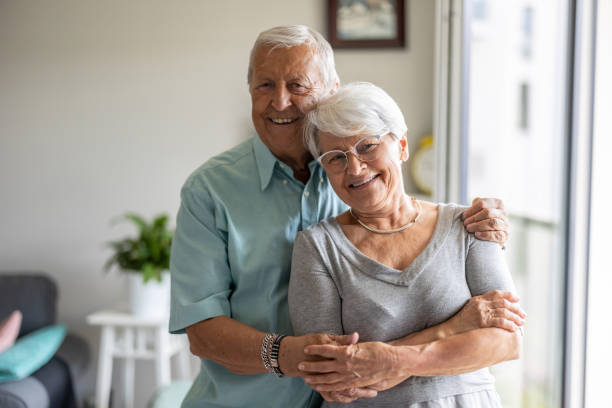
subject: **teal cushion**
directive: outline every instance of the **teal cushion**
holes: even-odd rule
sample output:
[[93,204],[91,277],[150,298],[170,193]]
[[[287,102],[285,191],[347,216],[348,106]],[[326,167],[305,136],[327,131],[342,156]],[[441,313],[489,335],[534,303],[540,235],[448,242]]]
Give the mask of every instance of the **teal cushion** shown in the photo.
[[22,379],[27,377],[49,361],[62,343],[66,333],[66,325],[51,325],[30,333],[18,339],[13,346],[0,354],[0,382]]

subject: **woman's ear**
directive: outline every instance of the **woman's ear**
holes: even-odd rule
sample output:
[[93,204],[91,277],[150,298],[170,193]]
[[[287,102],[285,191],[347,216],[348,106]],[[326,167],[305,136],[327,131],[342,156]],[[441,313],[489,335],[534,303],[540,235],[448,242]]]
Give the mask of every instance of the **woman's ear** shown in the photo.
[[329,95],[334,95],[339,87],[339,81],[336,81],[334,85],[332,86],[330,90]]
[[399,140],[400,152],[400,160],[403,162],[407,161],[409,157],[409,151],[406,137],[405,133],[404,136]]

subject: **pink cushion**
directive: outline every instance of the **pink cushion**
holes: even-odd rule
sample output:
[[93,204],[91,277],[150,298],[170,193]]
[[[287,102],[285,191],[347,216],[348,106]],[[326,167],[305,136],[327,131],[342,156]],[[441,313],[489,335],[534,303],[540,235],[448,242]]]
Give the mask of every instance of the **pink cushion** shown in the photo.
[[18,335],[21,326],[22,318],[22,314],[19,310],[15,310],[5,319],[0,323],[0,353],[1,353],[11,347],[14,343]]

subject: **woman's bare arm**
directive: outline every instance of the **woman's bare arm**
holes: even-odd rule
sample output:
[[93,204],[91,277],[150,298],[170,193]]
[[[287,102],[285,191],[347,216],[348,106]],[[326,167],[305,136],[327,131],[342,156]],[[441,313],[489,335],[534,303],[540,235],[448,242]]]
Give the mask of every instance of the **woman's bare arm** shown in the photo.
[[475,329],[495,327],[511,332],[520,331],[520,327],[524,325],[526,315],[518,303],[519,299],[513,292],[493,290],[481,295],[470,298],[459,312],[447,321],[401,338],[387,343],[394,345],[415,345],[427,343]]
[[336,391],[352,387],[365,387],[385,381],[396,382],[398,378],[407,378],[414,375],[421,376],[454,375],[469,372],[505,361],[519,358],[522,346],[522,335],[517,332],[510,332],[496,328],[484,328],[470,331],[421,345],[395,346],[380,342],[369,342],[346,346],[310,346],[306,348],[307,354],[314,354],[330,360],[300,363],[300,369],[310,374],[303,377],[306,382],[318,391]]

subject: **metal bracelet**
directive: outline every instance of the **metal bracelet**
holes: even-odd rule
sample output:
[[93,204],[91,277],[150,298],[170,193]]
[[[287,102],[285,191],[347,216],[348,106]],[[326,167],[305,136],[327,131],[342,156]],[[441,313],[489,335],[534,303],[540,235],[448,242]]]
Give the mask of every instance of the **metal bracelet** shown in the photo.
[[270,354],[270,361],[274,374],[279,378],[285,376],[280,369],[278,361],[279,350],[281,341],[287,336],[283,335],[276,335],[272,343]]
[[275,373],[271,365],[270,356],[270,345],[274,338],[275,334],[268,333],[264,338],[261,345],[260,354],[263,363],[265,367],[270,373]]

